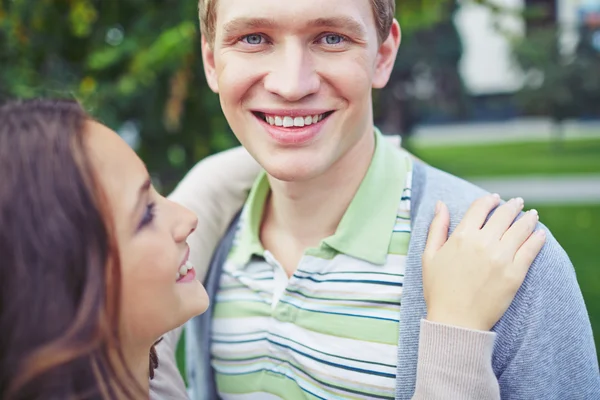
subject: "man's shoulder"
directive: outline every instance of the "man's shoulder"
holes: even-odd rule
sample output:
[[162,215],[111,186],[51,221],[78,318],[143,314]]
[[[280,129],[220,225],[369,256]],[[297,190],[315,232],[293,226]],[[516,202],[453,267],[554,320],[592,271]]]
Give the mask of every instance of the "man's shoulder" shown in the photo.
[[451,217],[461,219],[474,200],[490,193],[478,186],[459,177],[453,175],[429,165],[423,163],[419,161],[415,161],[413,171],[413,193],[418,211],[429,210],[433,211],[435,207],[435,203],[439,200],[443,201],[448,207]]
[[[510,359],[512,352],[502,353],[507,349],[522,345],[529,350],[542,342],[551,354],[553,345],[543,342],[553,338],[566,337],[571,330],[586,344],[570,352],[566,352],[561,357],[571,360],[576,355],[593,362],[594,345],[588,316],[572,262],[567,254],[544,223],[538,223],[537,229],[546,230],[546,243],[532,264],[526,278],[507,312],[494,329],[498,334],[497,344],[499,357],[494,362],[497,371],[502,371]],[[436,200],[442,200],[447,204],[451,215],[451,233],[475,199],[489,193],[483,189],[467,181],[430,166],[418,162],[415,166],[414,179],[422,186],[419,216],[421,230],[427,229],[433,217],[433,212]],[[580,354],[576,352],[584,350],[585,354]],[[530,334],[537,338],[529,338]],[[545,219],[542,213],[541,220]]]
[[[580,297],[580,293],[573,266],[567,254],[549,230],[543,223],[539,223],[536,229],[546,230],[547,241],[534,261],[524,282],[514,308],[519,308],[525,305],[531,306],[541,301],[547,301],[554,302],[558,293],[566,296],[561,299],[565,302],[575,299],[578,303]],[[422,180],[421,201],[419,214],[426,214],[423,221],[428,221],[427,226],[433,217],[433,212],[436,201],[440,200],[447,204],[451,219],[450,233],[454,230],[474,200],[489,193],[485,190],[465,180],[430,166],[421,163],[415,169],[415,179]],[[539,308],[544,309],[543,304],[538,304]],[[540,218],[543,222],[543,214]]]
[[[427,228],[433,217],[433,211],[438,200],[442,201],[447,205],[450,212],[451,222],[450,231],[452,232],[464,216],[466,212],[474,201],[489,192],[463,179],[420,162],[416,162],[414,176],[416,190],[412,194],[417,196],[419,209],[416,214],[421,221],[426,223]],[[545,225],[539,223],[537,229],[544,229],[547,234],[546,244],[534,262],[533,275],[541,274],[540,278],[544,281],[550,276],[544,272],[547,268],[553,268],[551,276],[561,272],[565,275],[574,278],[574,270],[567,254]],[[543,222],[543,214],[541,217]]]

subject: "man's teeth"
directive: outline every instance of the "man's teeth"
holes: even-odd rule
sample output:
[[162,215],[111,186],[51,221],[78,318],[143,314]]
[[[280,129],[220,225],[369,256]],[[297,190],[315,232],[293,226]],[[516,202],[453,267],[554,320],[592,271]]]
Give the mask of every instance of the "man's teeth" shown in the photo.
[[179,279],[187,274],[188,272],[189,271],[194,268],[190,261],[188,260],[187,262],[182,265],[177,273],[177,275],[176,279]]
[[289,116],[265,116],[265,121],[269,123],[270,125],[288,127],[303,127],[309,125],[314,124],[322,120],[324,113],[319,115],[314,115],[302,117],[295,117],[293,118]]

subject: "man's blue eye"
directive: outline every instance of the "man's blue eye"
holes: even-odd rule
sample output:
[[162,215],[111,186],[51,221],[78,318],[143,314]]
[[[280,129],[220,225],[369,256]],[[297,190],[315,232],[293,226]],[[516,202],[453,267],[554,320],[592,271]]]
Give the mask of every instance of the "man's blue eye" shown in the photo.
[[263,37],[260,35],[256,34],[252,34],[244,37],[242,40],[249,44],[253,45],[257,45],[262,44]]
[[333,45],[340,44],[344,39],[341,35],[331,34],[324,36],[325,43],[329,45]]

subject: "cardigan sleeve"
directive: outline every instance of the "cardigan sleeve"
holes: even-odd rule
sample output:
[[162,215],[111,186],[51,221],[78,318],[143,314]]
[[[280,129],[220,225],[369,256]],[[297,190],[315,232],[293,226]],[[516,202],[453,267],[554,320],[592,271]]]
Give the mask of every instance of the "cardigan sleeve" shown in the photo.
[[436,323],[422,319],[420,329],[416,383],[413,400],[434,400],[438,399],[451,400],[492,400],[500,399],[500,392],[498,382],[492,368],[492,355],[496,333],[473,330]]

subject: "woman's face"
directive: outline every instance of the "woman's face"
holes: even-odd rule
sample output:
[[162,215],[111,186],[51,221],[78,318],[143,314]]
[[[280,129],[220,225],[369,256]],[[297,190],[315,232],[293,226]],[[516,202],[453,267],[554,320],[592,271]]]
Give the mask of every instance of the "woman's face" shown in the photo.
[[115,133],[101,124],[89,121],[86,140],[87,152],[107,198],[112,214],[121,265],[121,329],[125,341],[147,345],[152,343],[166,332],[181,325],[194,316],[205,311],[209,302],[207,294],[201,283],[195,279],[195,272],[187,261],[189,250],[186,241],[191,232],[196,228],[197,220],[192,212],[166,199],[157,193],[150,183],[148,172],[144,164],[131,148]]

